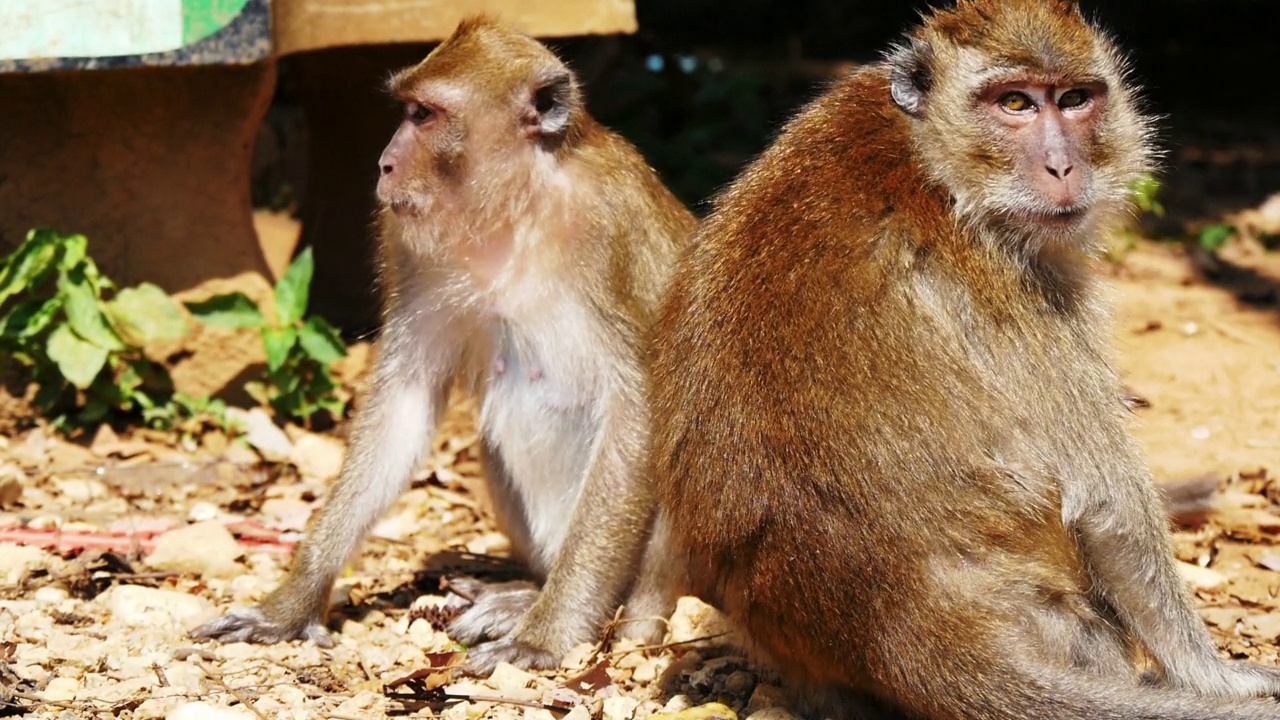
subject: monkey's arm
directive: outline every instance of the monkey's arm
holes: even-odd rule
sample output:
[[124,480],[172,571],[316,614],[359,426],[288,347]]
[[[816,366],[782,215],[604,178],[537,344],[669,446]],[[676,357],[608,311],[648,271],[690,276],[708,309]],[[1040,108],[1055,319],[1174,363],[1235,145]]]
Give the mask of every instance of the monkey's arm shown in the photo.
[[1129,459],[1111,475],[1094,482],[1069,483],[1063,489],[1064,521],[1076,530],[1084,556],[1097,587],[1125,624],[1151,653],[1172,685],[1215,695],[1280,695],[1280,670],[1244,663],[1227,662],[1219,658],[1206,628],[1175,565],[1168,530],[1169,520],[1164,503],[1136,448],[1128,438],[1120,438],[1125,447],[1115,455]]
[[[451,377],[446,327],[431,327],[428,322],[391,324],[379,340],[370,388],[356,418],[352,442],[338,480],[294,556],[292,568],[284,583],[265,598],[260,606],[212,620],[194,631],[193,637],[212,637],[228,642],[242,641],[272,643],[295,639],[309,639],[326,648],[333,645],[323,627],[334,580],[378,518],[399,497],[435,429],[444,406]],[[423,346],[433,342],[432,352]]]
[[593,448],[583,487],[571,517],[568,532],[536,601],[507,638],[479,645],[469,653],[469,671],[487,676],[499,662],[509,662],[522,667],[557,667],[564,655],[577,644],[592,640],[612,614],[634,575],[648,531],[654,499],[651,482],[644,476],[648,426],[648,412],[639,378],[629,378],[607,395],[600,434]]

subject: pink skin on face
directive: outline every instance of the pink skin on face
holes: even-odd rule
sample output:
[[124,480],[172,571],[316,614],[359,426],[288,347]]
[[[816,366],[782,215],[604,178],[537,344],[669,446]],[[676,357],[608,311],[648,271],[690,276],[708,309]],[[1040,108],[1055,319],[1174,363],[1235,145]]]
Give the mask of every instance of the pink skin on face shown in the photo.
[[993,118],[1011,133],[1021,152],[1017,155],[1023,159],[1017,171],[1044,203],[1046,215],[1068,217],[1086,211],[1091,178],[1088,159],[1083,150],[1092,134],[1092,125],[1105,99],[1105,88],[1099,84],[1063,86],[1029,82],[996,84],[985,92],[982,101]]

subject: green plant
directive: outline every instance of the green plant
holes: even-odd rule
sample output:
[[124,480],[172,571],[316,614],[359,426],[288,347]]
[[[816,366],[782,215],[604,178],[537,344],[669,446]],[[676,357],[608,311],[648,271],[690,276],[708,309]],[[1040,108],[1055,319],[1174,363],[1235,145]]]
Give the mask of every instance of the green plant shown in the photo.
[[1131,187],[1135,204],[1143,213],[1150,213],[1158,217],[1164,217],[1165,213],[1164,207],[1157,199],[1161,186],[1159,181],[1152,174],[1143,174]]
[[340,417],[346,408],[330,369],[332,364],[346,355],[346,347],[335,328],[319,316],[305,317],[314,265],[311,249],[307,248],[297,256],[277,283],[274,290],[274,320],[269,320],[249,297],[239,292],[215,296],[201,302],[186,303],[193,315],[208,325],[233,329],[253,328],[260,332],[266,356],[267,370],[265,383],[250,383],[246,389],[260,401],[267,403],[281,416],[308,422],[318,411],[325,410],[335,417]]
[[1214,252],[1236,234],[1236,228],[1229,224],[1214,224],[1202,228],[1196,235],[1196,241],[1201,248],[1209,252]]
[[187,329],[177,303],[160,288],[148,282],[122,289],[101,273],[87,253],[88,240],[82,234],[64,235],[44,227],[31,230],[22,244],[0,262],[0,358],[12,357],[28,368],[37,386],[36,407],[60,426],[95,424],[114,411],[147,413],[162,420],[174,390],[166,368],[145,356],[144,347],[152,342],[184,335]]

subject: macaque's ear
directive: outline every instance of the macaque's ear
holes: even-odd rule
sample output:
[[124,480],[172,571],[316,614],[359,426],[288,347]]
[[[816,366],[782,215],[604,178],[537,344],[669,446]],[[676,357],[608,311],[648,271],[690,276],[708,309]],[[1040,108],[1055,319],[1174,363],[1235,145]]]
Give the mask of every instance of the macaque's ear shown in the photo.
[[926,42],[913,39],[909,44],[897,47],[887,56],[890,67],[890,89],[893,100],[901,109],[913,116],[919,116],[924,110],[928,96],[933,84],[933,74],[931,66],[932,50]]
[[566,72],[554,76],[535,87],[531,97],[530,117],[534,132],[541,137],[548,139],[562,138],[568,128],[573,112],[580,101],[575,81],[570,73]]

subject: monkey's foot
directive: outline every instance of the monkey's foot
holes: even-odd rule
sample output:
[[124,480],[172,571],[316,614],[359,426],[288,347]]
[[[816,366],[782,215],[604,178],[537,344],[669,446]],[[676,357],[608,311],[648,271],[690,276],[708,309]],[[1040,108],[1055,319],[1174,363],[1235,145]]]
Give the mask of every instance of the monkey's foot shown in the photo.
[[471,648],[468,652],[466,664],[462,668],[464,673],[476,676],[485,677],[490,676],[498,664],[505,662],[524,670],[540,670],[559,668],[561,660],[560,656],[513,638],[506,638],[485,643]]
[[446,603],[449,607],[466,607],[465,611],[451,622],[447,630],[450,637],[466,645],[474,645],[483,641],[506,637],[512,633],[520,621],[536,601],[540,592],[534,584],[522,581],[490,584],[486,584],[472,578],[458,578],[449,580],[451,594]]
[[270,620],[259,607],[232,612],[203,624],[191,632],[191,637],[198,639],[216,639],[224,643],[235,642],[247,642],[263,644],[273,644],[296,639],[313,641],[317,645],[324,648],[331,648],[335,644],[325,629],[319,622],[310,622],[299,628],[292,627]]

